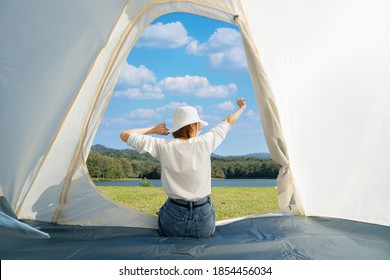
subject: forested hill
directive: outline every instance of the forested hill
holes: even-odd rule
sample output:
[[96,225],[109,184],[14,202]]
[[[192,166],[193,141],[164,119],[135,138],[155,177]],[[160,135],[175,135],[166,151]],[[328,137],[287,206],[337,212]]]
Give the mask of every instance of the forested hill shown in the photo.
[[[161,171],[159,162],[148,154],[140,154],[134,150],[128,149],[119,150],[106,147],[102,145],[93,145],[87,161],[88,170],[92,178],[107,179],[141,178],[156,179],[160,178]],[[261,154],[254,154],[242,156],[225,156],[211,155],[212,169],[212,178],[276,178],[278,174],[279,165],[274,162],[266,152]]]

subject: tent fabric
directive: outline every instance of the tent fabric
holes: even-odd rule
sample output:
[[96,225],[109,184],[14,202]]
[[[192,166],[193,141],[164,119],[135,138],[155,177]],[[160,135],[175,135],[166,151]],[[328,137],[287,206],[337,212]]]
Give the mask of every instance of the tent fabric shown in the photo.
[[15,243],[9,243],[12,239],[17,240],[21,240],[25,239],[29,240],[44,239],[50,238],[49,234],[30,226],[27,224],[17,220],[8,215],[1,211],[0,212],[0,239],[3,246],[8,246]]
[[21,238],[34,239],[49,238],[49,235],[33,227],[32,227],[25,223],[19,221],[13,211],[7,200],[4,196],[0,186],[0,239],[3,244],[6,244],[10,237],[18,239]]
[[1,186],[0,187],[0,213],[1,213],[5,214],[14,219],[18,219],[17,218],[12,208],[9,204],[6,198],[3,193]]
[[158,16],[172,12],[188,12],[229,22],[239,27],[246,54],[249,70],[269,150],[273,159],[282,165],[278,179],[278,197],[281,208],[289,207],[294,200],[297,209],[302,215],[340,218],[389,226],[390,220],[389,188],[390,132],[386,127],[390,119],[388,111],[390,103],[390,35],[389,1],[383,0],[320,0],[315,2],[308,0],[229,0],[223,1],[189,0],[177,1],[157,0],[129,1],[125,0],[33,1],[0,1],[0,132],[0,185],[12,209],[18,218],[73,225],[104,226],[126,226],[142,228],[156,228],[156,218],[119,206],[100,195],[89,177],[85,163],[95,134],[110,98],[122,66],[140,34]]
[[386,127],[389,121],[390,95],[390,35],[389,1],[356,1],[350,0],[313,1],[307,0],[289,1],[278,0],[272,1],[242,2],[247,4],[248,21],[252,26],[254,43],[259,50],[261,62],[273,92],[285,143],[288,150],[289,167],[295,183],[294,197],[299,205],[299,210],[306,215],[318,216],[337,217],[386,225],[390,225],[389,183],[390,179],[390,131]]
[[67,259],[75,260],[94,259],[116,259],[177,260],[182,259],[186,260],[215,259],[222,260],[226,259],[255,260],[259,259],[276,260],[383,260],[390,259],[390,228],[382,226],[331,218],[306,217],[284,213],[274,213],[273,215],[247,219],[217,227],[216,232],[212,237],[205,239],[161,237],[156,229],[134,228],[124,227],[56,225],[37,221],[26,221],[32,226],[37,227],[50,234],[50,239],[35,240],[28,237],[20,238],[9,237],[8,242],[0,242],[0,256],[1,260],[30,259],[58,260]]

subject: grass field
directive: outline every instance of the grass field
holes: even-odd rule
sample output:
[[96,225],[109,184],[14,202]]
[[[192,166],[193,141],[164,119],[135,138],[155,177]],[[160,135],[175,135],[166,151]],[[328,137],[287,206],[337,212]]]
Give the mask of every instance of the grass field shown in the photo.
[[[238,188],[226,187],[217,187],[212,189],[212,198],[217,216],[217,220],[222,220],[240,217],[249,215],[266,213],[278,210],[277,197],[277,190],[273,188],[264,188],[242,187]],[[112,200],[127,207],[146,213],[157,216],[159,210],[162,205],[166,201],[167,197],[162,188],[148,187],[125,187],[112,186],[108,187],[98,187],[99,191]]]

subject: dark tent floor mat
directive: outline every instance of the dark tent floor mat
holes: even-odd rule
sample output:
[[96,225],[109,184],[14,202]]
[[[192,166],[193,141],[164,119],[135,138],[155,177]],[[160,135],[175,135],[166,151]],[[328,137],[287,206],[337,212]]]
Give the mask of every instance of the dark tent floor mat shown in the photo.
[[306,217],[288,214],[250,218],[217,227],[216,233],[211,238],[202,239],[161,237],[157,230],[136,228],[76,226],[58,225],[33,221],[24,221],[33,227],[49,234],[51,239],[31,239],[27,237],[14,237],[8,233],[0,235],[0,259],[39,259],[50,260],[73,259],[77,260],[86,259],[214,259],[222,260],[227,259],[277,260],[282,259],[354,260],[359,259],[390,259],[390,227],[381,226],[345,220],[328,218]]

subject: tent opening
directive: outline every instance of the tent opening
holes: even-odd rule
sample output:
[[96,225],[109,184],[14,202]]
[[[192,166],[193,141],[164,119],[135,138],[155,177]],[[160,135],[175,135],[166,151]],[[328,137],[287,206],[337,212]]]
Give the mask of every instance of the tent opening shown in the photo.
[[[177,107],[185,105],[195,106],[202,118],[209,122],[209,126],[204,128],[202,134],[221,121],[236,108],[235,99],[243,96],[247,102],[247,109],[212,157],[212,192],[218,220],[223,220],[272,211],[278,209],[277,201],[276,178],[280,166],[270,159],[248,70],[240,33],[237,26],[218,20],[187,13],[170,13],[155,19],[138,38],[124,64],[100,125],[97,131],[87,162],[89,174],[100,192],[109,199],[125,206],[156,217],[159,209],[167,197],[161,187],[159,162],[146,154],[141,155],[130,148],[118,138],[122,130],[138,127],[149,127],[164,121],[169,129],[172,125],[173,113]],[[232,201],[246,205],[239,213]]]

